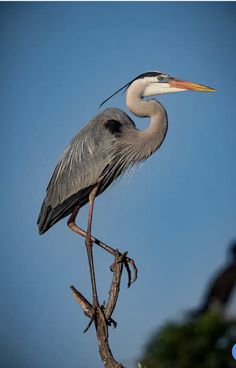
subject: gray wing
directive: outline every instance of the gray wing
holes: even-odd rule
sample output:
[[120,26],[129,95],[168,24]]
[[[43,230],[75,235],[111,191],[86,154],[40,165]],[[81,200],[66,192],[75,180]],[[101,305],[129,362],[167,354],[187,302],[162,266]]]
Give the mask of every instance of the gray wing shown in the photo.
[[130,118],[121,110],[117,109],[107,109],[95,116],[72,140],[57,163],[46,191],[46,196],[41,209],[38,220],[40,234],[44,232],[56,222],[68,214],[71,208],[78,200],[78,196],[86,193],[90,187],[99,181],[104,171],[109,165],[113,159],[114,155],[114,147],[121,131],[121,127],[131,125],[134,129],[134,124]]
[[47,188],[46,203],[54,207],[62,203],[73,194],[98,182],[101,174],[109,161],[109,149],[112,143],[109,136],[105,136],[103,127],[99,124],[89,124],[79,132],[74,138],[64,152],[55,168],[51,179]]

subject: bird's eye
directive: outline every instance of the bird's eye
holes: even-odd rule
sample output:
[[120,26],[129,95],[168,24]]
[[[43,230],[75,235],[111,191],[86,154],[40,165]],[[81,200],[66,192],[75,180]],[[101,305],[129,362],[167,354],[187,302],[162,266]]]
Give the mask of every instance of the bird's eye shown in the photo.
[[160,81],[164,80],[164,76],[158,76],[157,80],[158,78],[158,81]]

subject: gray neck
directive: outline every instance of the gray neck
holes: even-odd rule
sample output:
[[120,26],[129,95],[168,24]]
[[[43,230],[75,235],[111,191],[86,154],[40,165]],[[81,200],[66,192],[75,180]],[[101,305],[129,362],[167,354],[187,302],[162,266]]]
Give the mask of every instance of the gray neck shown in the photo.
[[144,84],[140,80],[132,83],[130,87],[128,88],[126,96],[126,103],[130,111],[137,116],[142,117],[150,117],[150,122],[149,126],[145,129],[141,131],[137,130],[136,143],[137,147],[140,151],[138,152],[143,152],[143,159],[148,157],[160,147],[166,135],[168,127],[168,122],[166,110],[164,108],[158,101],[154,99],[146,100],[142,99],[142,95],[144,88]]

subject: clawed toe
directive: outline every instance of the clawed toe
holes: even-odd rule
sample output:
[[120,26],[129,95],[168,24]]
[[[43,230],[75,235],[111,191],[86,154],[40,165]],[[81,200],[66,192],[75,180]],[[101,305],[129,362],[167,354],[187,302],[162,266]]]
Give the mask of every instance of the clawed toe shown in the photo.
[[89,329],[94,321],[95,321],[97,314],[98,313],[103,313],[103,317],[106,321],[106,325],[110,326],[114,326],[112,327],[115,328],[117,327],[117,322],[112,318],[110,317],[107,321],[104,312],[105,308],[105,304],[102,304],[101,306],[94,304],[96,305],[93,305],[90,317],[89,316],[90,320],[88,324],[84,330],[83,333],[86,333]]
[[[106,324],[109,326],[113,326],[113,328],[116,328],[117,326],[117,322],[112,318],[110,316],[108,320],[106,320]],[[106,308],[106,303],[105,300],[101,306],[101,309],[104,313]],[[104,314],[105,316],[105,313]]]
[[[114,268],[117,264],[121,263],[125,266],[128,276],[128,281],[127,286],[128,288],[137,280],[138,270],[133,259],[127,257],[128,252],[120,253],[118,249],[116,249],[116,258],[115,260],[110,267],[110,269],[113,273]],[[133,280],[132,277],[130,268],[130,264],[133,269],[134,274],[133,276]]]

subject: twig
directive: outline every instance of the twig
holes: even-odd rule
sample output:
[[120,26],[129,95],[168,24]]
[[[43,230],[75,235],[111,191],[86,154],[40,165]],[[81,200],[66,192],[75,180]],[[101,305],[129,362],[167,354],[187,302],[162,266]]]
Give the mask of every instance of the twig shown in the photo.
[[86,316],[90,317],[91,319],[92,315],[92,306],[82,294],[72,285],[70,287],[74,295],[76,301],[79,303],[83,310]]

